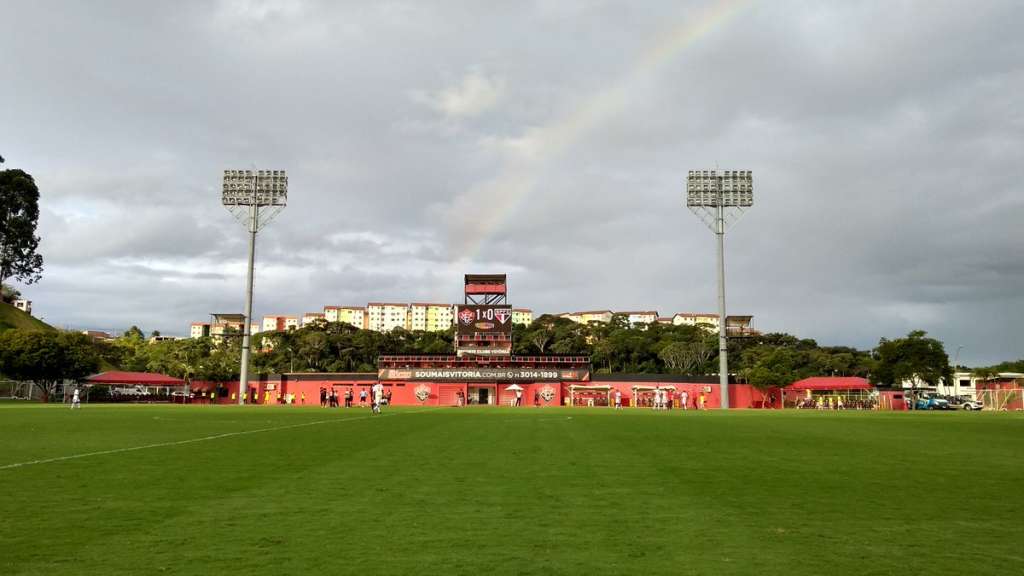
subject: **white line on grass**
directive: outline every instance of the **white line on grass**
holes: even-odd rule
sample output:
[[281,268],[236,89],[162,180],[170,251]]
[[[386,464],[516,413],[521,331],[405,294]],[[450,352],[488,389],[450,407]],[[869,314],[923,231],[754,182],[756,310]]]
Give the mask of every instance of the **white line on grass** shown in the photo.
[[413,414],[434,411],[438,408],[409,412],[391,413],[325,420],[321,420],[288,425],[225,433],[210,436],[131,447],[91,452],[4,465],[0,465],[0,470],[4,470],[96,456],[122,453],[155,448],[177,446],[220,439],[237,436],[299,428],[330,423],[337,423],[386,417],[401,414]]

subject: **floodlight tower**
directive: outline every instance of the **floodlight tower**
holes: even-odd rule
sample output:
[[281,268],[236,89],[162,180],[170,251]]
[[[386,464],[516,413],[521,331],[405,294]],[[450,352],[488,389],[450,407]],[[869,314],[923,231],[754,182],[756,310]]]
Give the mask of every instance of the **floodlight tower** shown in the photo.
[[750,171],[724,171],[720,174],[715,170],[692,170],[688,172],[686,205],[717,235],[719,331],[719,363],[721,399],[721,407],[725,409],[729,408],[726,310],[725,298],[724,243],[725,231],[741,217],[745,210],[753,206],[753,193],[752,176]]
[[285,170],[225,170],[223,177],[222,203],[235,218],[247,228],[249,235],[249,244],[246,289],[245,312],[243,327],[238,404],[244,404],[247,394],[248,372],[250,350],[253,286],[256,234],[285,208],[287,201],[287,176]]

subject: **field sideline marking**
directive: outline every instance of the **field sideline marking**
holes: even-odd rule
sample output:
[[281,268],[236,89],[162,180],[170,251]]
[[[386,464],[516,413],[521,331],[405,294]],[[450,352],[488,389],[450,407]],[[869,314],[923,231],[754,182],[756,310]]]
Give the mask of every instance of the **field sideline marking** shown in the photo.
[[237,436],[305,427],[329,423],[337,423],[386,417],[402,414],[415,414],[434,411],[440,408],[434,408],[409,412],[391,412],[378,415],[370,415],[347,418],[338,418],[327,420],[321,420],[296,424],[232,432],[197,438],[151,444],[147,445],[105,450],[37,460],[4,465],[0,465],[0,470],[5,470],[96,456],[129,452],[162,447],[176,446],[208,441]]

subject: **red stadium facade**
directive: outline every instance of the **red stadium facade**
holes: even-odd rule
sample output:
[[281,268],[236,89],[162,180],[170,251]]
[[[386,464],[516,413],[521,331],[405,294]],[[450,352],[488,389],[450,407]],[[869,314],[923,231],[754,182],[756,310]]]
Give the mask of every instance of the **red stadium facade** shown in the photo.
[[[515,368],[516,372],[507,379],[477,379],[472,369],[429,367],[419,371],[403,367],[383,378],[371,373],[303,373],[274,375],[249,382],[250,402],[260,404],[317,405],[321,388],[336,392],[341,399],[350,389],[358,406],[361,391],[369,392],[371,387],[379,381],[390,395],[392,405],[441,406],[475,405],[510,406],[516,399],[515,386],[521,388],[521,406],[609,406],[618,390],[624,407],[649,407],[655,390],[666,390],[673,408],[681,408],[685,392],[687,408],[697,409],[703,394],[705,408],[712,409],[720,407],[717,377],[662,375],[591,375],[589,380],[527,378],[533,368]],[[734,408],[770,408],[772,392],[759,390],[747,384],[730,384],[730,396]],[[232,403],[238,388],[236,382],[220,385],[208,382],[193,382],[192,389],[200,402]],[[777,409],[782,407],[780,394],[775,394]]]

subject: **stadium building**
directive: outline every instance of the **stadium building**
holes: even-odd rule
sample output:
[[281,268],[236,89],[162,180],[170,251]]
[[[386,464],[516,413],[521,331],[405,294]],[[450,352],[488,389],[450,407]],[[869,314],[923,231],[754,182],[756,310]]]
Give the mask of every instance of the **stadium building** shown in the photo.
[[[463,303],[453,308],[456,329],[452,353],[439,355],[383,355],[378,358],[377,373],[300,373],[265,376],[250,383],[250,402],[271,403],[318,404],[320,389],[334,390],[341,397],[351,389],[357,403],[361,392],[380,382],[390,394],[392,404],[434,406],[481,405],[511,405],[520,397],[522,406],[606,406],[613,403],[615,394],[619,393],[625,406],[649,406],[656,390],[664,390],[676,408],[685,399],[689,408],[699,407],[702,398],[706,408],[720,407],[718,377],[638,374],[594,374],[589,357],[578,355],[541,355],[517,356],[512,354],[512,328],[516,310],[509,305],[507,279],[503,274],[465,276]],[[763,407],[768,401],[766,395],[745,384],[730,384],[730,393],[736,407]],[[388,303],[370,304],[370,323],[390,321]],[[238,389],[236,384],[216,389],[217,401],[231,401]]]

